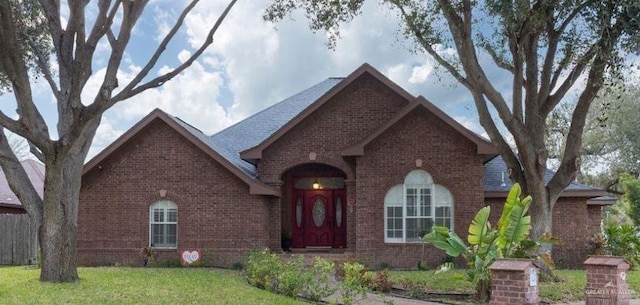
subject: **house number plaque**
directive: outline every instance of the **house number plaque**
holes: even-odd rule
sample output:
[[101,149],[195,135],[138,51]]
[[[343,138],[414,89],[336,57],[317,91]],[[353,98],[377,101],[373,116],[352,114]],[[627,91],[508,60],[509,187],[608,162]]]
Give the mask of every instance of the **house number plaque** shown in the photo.
[[538,281],[538,277],[536,268],[532,268],[534,267],[530,268],[529,277],[529,285],[530,287],[534,287],[537,286]]

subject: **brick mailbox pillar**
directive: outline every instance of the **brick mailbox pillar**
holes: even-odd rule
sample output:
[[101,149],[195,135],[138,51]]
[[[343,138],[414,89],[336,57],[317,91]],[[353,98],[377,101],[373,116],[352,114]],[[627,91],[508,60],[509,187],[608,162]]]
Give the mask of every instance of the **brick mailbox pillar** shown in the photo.
[[626,275],[630,265],[623,257],[601,256],[590,256],[585,262],[587,282],[586,283],[586,305],[628,305],[630,302],[630,292],[626,280]]
[[534,260],[524,259],[498,259],[489,267],[491,274],[491,297],[489,305],[513,305],[515,304],[536,305],[540,304],[540,299],[538,295],[538,275],[539,267]]

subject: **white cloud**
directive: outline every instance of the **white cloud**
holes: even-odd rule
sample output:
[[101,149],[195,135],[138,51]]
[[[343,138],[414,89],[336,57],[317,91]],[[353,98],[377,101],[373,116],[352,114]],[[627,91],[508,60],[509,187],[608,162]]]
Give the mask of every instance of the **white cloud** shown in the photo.
[[429,64],[425,64],[421,66],[417,66],[412,69],[412,73],[411,77],[408,81],[409,83],[414,84],[422,84],[426,82],[433,69],[433,66]]
[[124,131],[113,126],[111,119],[105,116],[102,120],[101,123],[96,132],[92,145],[88,154],[88,160],[94,156],[99,152],[105,148],[118,138]]

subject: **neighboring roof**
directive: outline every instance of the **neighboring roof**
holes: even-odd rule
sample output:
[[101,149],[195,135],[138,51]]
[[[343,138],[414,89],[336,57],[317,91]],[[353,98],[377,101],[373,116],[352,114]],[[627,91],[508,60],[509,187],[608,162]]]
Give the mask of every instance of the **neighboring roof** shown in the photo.
[[610,196],[600,196],[602,197],[591,198],[587,200],[587,205],[612,205],[616,203],[617,202],[617,198]]
[[[505,197],[513,184],[509,177],[509,171],[501,156],[498,156],[484,164],[484,175],[483,180],[484,184],[485,198],[498,197]],[[561,194],[562,197],[597,197],[604,196],[608,193],[602,189],[582,184],[574,181],[569,184]],[[553,170],[547,170],[545,174],[545,183],[548,183],[554,174]]]
[[[28,159],[20,162],[39,196],[42,198],[44,186],[45,166],[36,160]],[[0,167],[0,206],[16,208],[22,208],[22,204],[12,190],[11,190],[3,170]]]
[[301,112],[289,120],[273,133],[257,145],[240,153],[240,157],[245,160],[255,161],[261,159],[263,150],[270,146],[274,142],[319,108],[353,82],[365,73],[372,76],[384,84],[396,93],[403,97],[408,101],[412,101],[416,98],[389,79],[370,65],[365,63],[344,79],[338,83],[316,100],[311,103]]
[[87,163],[85,165],[83,169],[83,175],[98,165],[106,158],[134,136],[146,128],[148,125],[156,120],[161,120],[204,152],[243,181],[249,185],[250,189],[250,194],[280,196],[279,191],[260,182],[237,167],[218,152],[220,148],[213,146],[208,137],[199,130],[177,118],[169,115],[159,109],[155,109],[140,121]]
[[449,116],[422,96],[420,96],[396,113],[391,119],[362,141],[340,152],[342,156],[360,156],[364,155],[364,147],[379,136],[414,110],[419,107],[423,107],[450,126],[476,145],[478,154],[487,155],[487,160],[494,157],[498,152],[490,142],[478,135],[472,132],[468,129]]
[[255,166],[247,161],[241,159],[240,152],[251,148],[257,146],[279,130],[286,124],[333,88],[343,80],[343,78],[330,78],[312,87],[290,97],[246,119],[211,136],[208,141],[213,146],[228,160],[249,175],[255,178],[257,175]]

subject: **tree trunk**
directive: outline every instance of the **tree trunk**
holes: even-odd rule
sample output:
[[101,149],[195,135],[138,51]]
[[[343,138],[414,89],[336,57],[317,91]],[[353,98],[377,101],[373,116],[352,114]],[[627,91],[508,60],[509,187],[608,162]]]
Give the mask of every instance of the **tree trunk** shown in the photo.
[[77,230],[77,208],[79,200],[79,187],[84,156],[74,155],[68,155],[62,163],[46,163],[45,190],[43,205],[43,220],[39,231],[42,262],[40,280],[46,282],[71,282],[78,279],[77,270],[77,244],[76,240]]
[[45,164],[46,168],[44,188],[43,209],[43,217],[39,232],[42,262],[40,280],[44,282],[71,282],[78,279],[77,268],[77,217],[83,165],[96,130],[100,122],[100,118],[94,118],[88,122],[76,141],[68,144],[69,148],[62,146],[57,150],[55,155],[45,156]]
[[[544,182],[532,181],[530,182],[527,178],[527,188],[528,194],[533,198],[533,203],[530,208],[530,210],[532,229],[530,235],[533,239],[541,236],[545,233],[552,233],[552,205]],[[527,193],[523,194],[527,196]]]

